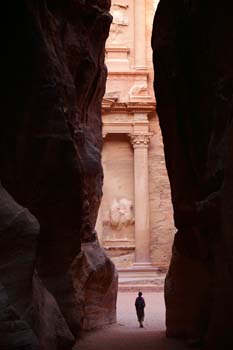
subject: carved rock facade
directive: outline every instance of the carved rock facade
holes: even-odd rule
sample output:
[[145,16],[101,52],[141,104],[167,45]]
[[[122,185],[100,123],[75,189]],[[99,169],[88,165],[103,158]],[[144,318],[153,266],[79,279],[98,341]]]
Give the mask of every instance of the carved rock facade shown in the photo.
[[233,304],[232,300],[233,284],[233,266],[232,259],[233,245],[232,232],[233,228],[232,215],[233,206],[232,199],[233,188],[232,165],[233,150],[232,145],[232,116],[233,112],[232,95],[233,78],[232,67],[233,54],[232,45],[232,5],[228,2],[223,2],[220,7],[218,1],[205,2],[193,1],[178,1],[160,0],[155,18],[152,41],[154,51],[155,79],[155,90],[157,101],[157,110],[163,135],[167,168],[170,179],[175,222],[177,230],[173,248],[173,255],[166,281],[165,293],[167,312],[167,335],[187,338],[194,342],[203,342],[208,349],[231,348],[233,344],[232,328],[233,324]]
[[[100,241],[117,266],[121,282],[121,273],[135,274],[135,268],[134,264],[143,262],[143,269],[147,268],[152,276],[159,274],[168,268],[171,252],[171,246],[174,235],[174,228],[169,184],[165,165],[162,140],[157,116],[155,110],[155,101],[153,89],[153,66],[152,62],[151,37],[152,26],[156,3],[151,0],[114,0],[112,3],[111,12],[114,18],[116,11],[121,13],[122,18],[127,18],[127,26],[117,25],[122,31],[114,38],[115,26],[111,26],[111,34],[106,44],[106,62],[108,69],[108,75],[105,95],[102,103],[103,113],[103,135],[104,139],[102,157],[104,176],[103,197],[98,217],[97,231]],[[127,218],[119,214],[121,210],[114,210],[112,220],[111,208],[115,200],[119,202],[123,197],[133,203],[132,212],[134,223],[127,225],[118,225],[114,223]],[[146,254],[138,254],[142,249]],[[148,259],[146,267],[143,260]]]
[[[104,63],[104,48],[111,21],[109,0],[84,1],[45,1],[35,0],[3,5],[2,12],[7,23],[13,24],[2,38],[4,51],[1,59],[3,93],[1,97],[0,177],[2,183],[0,201],[0,257],[1,309],[6,310],[0,321],[1,342],[4,338],[4,350],[13,349],[26,349],[24,343],[31,344],[27,349],[70,350],[82,325],[79,318],[80,306],[76,299],[77,290],[73,275],[73,262],[82,249],[82,242],[97,242],[94,228],[102,192],[101,148],[102,144],[101,121],[101,101],[105,90],[106,70]],[[109,308],[114,305],[116,294],[116,275],[112,264],[104,258],[100,261],[109,277],[104,280],[106,284],[101,292],[103,299],[110,284],[115,286]],[[102,324],[97,319],[91,323],[94,327]],[[23,333],[21,342],[17,335]],[[111,320],[114,321],[114,307]],[[0,33],[5,33],[4,27]],[[10,337],[4,336],[10,332]]]

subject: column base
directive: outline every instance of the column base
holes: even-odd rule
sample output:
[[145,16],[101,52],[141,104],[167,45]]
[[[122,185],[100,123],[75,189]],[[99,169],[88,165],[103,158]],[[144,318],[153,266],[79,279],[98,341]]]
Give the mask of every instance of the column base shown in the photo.
[[138,71],[142,70],[145,70],[146,72],[147,68],[147,67],[143,65],[136,65],[135,68],[136,71],[140,70]]
[[143,270],[154,269],[154,266],[149,262],[135,262],[133,265],[132,269],[137,270]]
[[146,280],[150,281],[156,279],[160,279],[164,280],[166,272],[164,269],[162,272],[162,269],[150,263],[135,263],[134,265],[128,268],[124,268],[118,269],[119,277],[119,283],[125,282],[128,281],[132,281],[132,278],[135,282],[138,281],[146,281]]

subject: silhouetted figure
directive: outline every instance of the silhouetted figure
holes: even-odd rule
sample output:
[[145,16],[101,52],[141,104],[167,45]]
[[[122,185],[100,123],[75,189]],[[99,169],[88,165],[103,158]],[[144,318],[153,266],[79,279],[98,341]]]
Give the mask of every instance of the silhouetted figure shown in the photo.
[[139,291],[138,296],[135,301],[136,313],[137,313],[138,321],[141,329],[142,328],[143,328],[144,315],[145,301],[143,297],[142,296],[142,292],[140,292]]

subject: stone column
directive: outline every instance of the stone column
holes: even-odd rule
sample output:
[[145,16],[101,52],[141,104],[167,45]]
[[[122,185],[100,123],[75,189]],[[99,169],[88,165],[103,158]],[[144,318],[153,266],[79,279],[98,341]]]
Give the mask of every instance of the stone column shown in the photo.
[[134,149],[134,191],[135,225],[135,262],[134,267],[138,266],[145,267],[150,265],[150,233],[149,210],[149,195],[148,162],[148,147],[149,143],[152,133],[147,133],[141,134],[131,134],[130,137],[132,145]]
[[134,24],[135,22],[134,31],[134,36],[135,58],[135,69],[138,70],[145,70],[146,68],[146,1],[144,0],[134,0]]

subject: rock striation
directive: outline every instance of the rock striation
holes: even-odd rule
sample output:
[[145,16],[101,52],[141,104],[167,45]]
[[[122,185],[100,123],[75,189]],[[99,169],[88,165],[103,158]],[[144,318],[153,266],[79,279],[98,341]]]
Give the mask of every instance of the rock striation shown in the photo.
[[[75,268],[85,272],[85,267],[72,264],[81,252],[82,243],[98,244],[94,228],[102,193],[102,185],[103,175],[101,163],[102,132],[101,113],[101,101],[104,93],[107,72],[104,63],[104,49],[111,21],[110,0],[96,0],[92,1],[74,0],[65,1],[43,0],[26,1],[4,4],[1,13],[1,30],[2,44],[1,67],[3,92],[1,97],[0,174],[0,307],[3,312],[0,319],[1,342],[4,337],[3,350],[19,349],[24,350],[40,349],[47,350],[70,350],[82,326],[80,319],[80,303],[76,301],[79,286],[73,275],[80,273]],[[102,259],[102,268],[109,277],[102,280],[104,287],[97,292],[102,294],[102,298],[109,297],[109,286],[114,286],[109,304],[109,311],[112,315],[110,322],[114,322],[117,278],[114,266],[106,257]],[[90,323],[93,327],[102,325],[102,314]],[[7,32],[4,23],[9,23]],[[91,278],[95,280],[95,269]],[[10,336],[4,336],[10,332]]]
[[233,290],[233,264],[232,260],[233,244],[232,200],[233,182],[232,116],[233,112],[233,75],[232,62],[233,58],[232,41],[232,3],[225,1],[220,6],[218,1],[205,1],[161,0],[155,16],[152,39],[152,45],[154,52],[155,82],[155,91],[157,102],[157,107],[163,138],[168,175],[170,180],[175,223],[177,230],[173,247],[173,254],[165,285],[167,336],[187,338],[191,344],[204,343],[207,349],[231,348],[233,344],[232,328],[233,324],[233,304],[231,295]]

